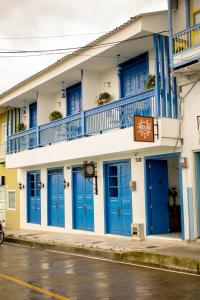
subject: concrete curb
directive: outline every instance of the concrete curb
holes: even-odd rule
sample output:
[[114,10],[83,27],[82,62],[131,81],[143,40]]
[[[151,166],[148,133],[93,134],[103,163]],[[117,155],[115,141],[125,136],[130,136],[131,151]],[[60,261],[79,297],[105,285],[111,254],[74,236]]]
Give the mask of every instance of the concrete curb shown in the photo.
[[113,261],[134,264],[138,264],[152,266],[163,269],[167,269],[186,272],[189,273],[200,274],[200,259],[194,259],[187,257],[179,257],[171,255],[159,254],[151,252],[139,251],[122,252],[118,251],[101,249],[99,248],[91,248],[77,245],[73,245],[61,243],[55,243],[51,241],[47,241],[35,240],[27,238],[19,237],[6,237],[5,240],[6,242],[11,243],[28,246],[35,247],[41,249],[54,250],[68,253],[77,254],[98,258],[108,259]]

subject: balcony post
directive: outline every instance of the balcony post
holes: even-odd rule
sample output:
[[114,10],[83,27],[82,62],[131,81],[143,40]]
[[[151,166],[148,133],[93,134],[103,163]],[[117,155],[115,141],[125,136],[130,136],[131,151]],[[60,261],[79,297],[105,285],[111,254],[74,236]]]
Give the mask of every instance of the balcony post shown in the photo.
[[36,143],[37,149],[40,145],[40,126],[37,126],[37,127],[36,131],[37,129],[36,134]]
[[81,135],[83,138],[86,134],[86,130],[85,125],[86,124],[85,119],[85,113],[83,110],[81,113]]
[[155,89],[155,117],[159,117],[160,115],[160,80],[159,63],[159,59],[158,42],[158,34],[154,34],[153,38],[154,40],[154,53],[155,71],[155,80],[156,84]]
[[122,93],[121,80],[121,75],[122,67],[118,65],[117,68],[118,83],[119,95],[119,99],[123,98],[122,97]]

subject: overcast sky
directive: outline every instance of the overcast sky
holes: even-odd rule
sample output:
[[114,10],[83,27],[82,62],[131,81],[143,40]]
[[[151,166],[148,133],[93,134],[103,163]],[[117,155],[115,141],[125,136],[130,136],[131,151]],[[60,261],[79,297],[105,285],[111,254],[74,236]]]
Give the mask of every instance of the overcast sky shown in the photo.
[[[126,21],[131,17],[139,13],[144,12],[167,9],[166,0],[0,0],[0,51],[7,50],[29,50],[65,48],[80,46],[96,38],[100,35],[112,29]],[[0,54],[0,93],[6,90],[22,80],[47,66],[61,57],[58,55],[30,57],[6,57]],[[74,36],[58,37],[51,38],[53,36],[59,36],[62,35],[72,35]],[[32,38],[34,37],[44,37],[42,38]]]

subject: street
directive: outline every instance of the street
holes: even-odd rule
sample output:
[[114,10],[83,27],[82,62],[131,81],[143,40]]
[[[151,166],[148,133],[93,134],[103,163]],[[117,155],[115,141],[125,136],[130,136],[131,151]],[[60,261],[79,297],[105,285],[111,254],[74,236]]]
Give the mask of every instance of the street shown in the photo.
[[56,252],[9,244],[0,245],[0,300],[57,299],[124,299],[133,299],[137,300],[150,299],[156,300],[157,299],[193,299],[197,300],[200,299],[200,277],[196,276],[134,266],[99,260]]

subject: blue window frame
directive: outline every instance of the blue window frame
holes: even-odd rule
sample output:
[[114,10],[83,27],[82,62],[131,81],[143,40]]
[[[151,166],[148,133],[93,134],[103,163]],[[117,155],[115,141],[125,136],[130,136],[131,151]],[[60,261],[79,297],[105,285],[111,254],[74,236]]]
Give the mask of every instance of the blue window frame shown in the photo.
[[66,89],[67,111],[67,116],[75,114],[80,112],[81,108],[81,83],[79,83],[77,84],[72,86]]
[[145,83],[147,79],[149,70],[148,63],[148,53],[145,53],[122,64],[121,65],[122,70],[121,73],[121,92],[122,98],[125,97],[138,94],[144,91],[145,89]]
[[35,102],[29,105],[29,128],[33,128],[37,126],[37,102]]
[[31,171],[27,173],[27,221],[28,223],[37,224],[41,224],[41,194],[39,185],[40,181],[40,172],[38,171]]

